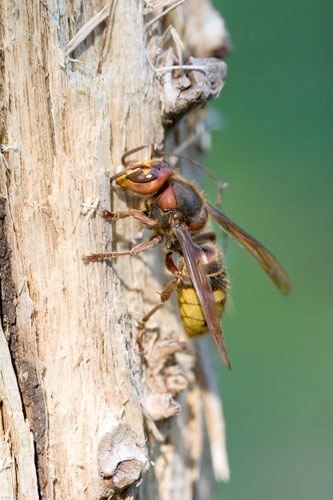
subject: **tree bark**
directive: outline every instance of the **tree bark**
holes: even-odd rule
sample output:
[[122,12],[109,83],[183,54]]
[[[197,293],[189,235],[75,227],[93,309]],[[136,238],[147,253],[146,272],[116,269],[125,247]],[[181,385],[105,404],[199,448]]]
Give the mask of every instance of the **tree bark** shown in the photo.
[[[149,323],[144,339],[146,355],[141,358],[134,341],[138,319],[158,301],[157,291],[163,287],[162,255],[157,251],[135,258],[125,257],[111,263],[83,264],[82,256],[90,252],[129,248],[146,236],[138,223],[127,220],[107,223],[98,214],[98,207],[119,210],[135,205],[135,200],[117,191],[110,194],[109,177],[117,170],[124,151],[145,143],[163,144],[168,126],[170,144],[179,134],[187,138],[194,128],[187,119],[177,122],[188,110],[218,93],[223,83],[225,67],[220,60],[200,60],[200,64],[212,68],[205,72],[155,72],[156,65],[181,64],[172,40],[164,44],[162,32],[172,21],[171,12],[168,20],[164,12],[173,2],[126,0],[114,0],[108,6],[99,2],[32,2],[3,0],[1,12],[2,69],[1,86],[1,200],[3,233],[1,239],[1,315],[4,334],[1,341],[0,420],[1,441],[0,488],[10,498],[108,498],[122,493],[126,498],[192,498],[199,475],[202,438],[200,391],[194,374],[195,361],[191,350],[175,355],[184,349],[178,318],[172,300]],[[206,57],[210,54],[189,53],[184,39],[184,56]],[[81,38],[74,38],[81,28]]]

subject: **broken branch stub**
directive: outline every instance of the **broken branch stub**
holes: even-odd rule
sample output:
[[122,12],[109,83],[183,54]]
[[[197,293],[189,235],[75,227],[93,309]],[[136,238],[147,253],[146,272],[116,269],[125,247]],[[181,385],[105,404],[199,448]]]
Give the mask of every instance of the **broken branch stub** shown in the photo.
[[218,97],[224,85],[227,72],[227,67],[223,60],[212,58],[195,58],[191,57],[188,62],[194,68],[191,70],[173,70],[166,68],[165,72],[160,81],[161,89],[161,93],[160,97],[162,104],[162,119],[164,123],[173,123],[193,108],[204,104],[211,99]]

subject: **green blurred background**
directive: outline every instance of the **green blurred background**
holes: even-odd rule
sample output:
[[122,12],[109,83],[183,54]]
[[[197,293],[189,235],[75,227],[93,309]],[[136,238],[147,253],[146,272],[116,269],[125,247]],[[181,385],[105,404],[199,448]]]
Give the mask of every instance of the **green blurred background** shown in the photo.
[[224,195],[224,206],[228,215],[272,250],[290,274],[293,284],[293,294],[287,298],[280,295],[252,258],[229,239],[226,255],[232,287],[232,299],[224,324],[232,366],[231,374],[221,366],[220,380],[227,425],[229,454],[231,469],[231,483],[217,486],[216,498],[227,500],[294,500],[333,499],[333,399],[332,394],[333,316],[332,312],[333,294],[333,170],[332,37],[333,1],[267,0],[249,1],[217,0],[213,3],[223,13],[233,40],[234,51],[228,60],[229,73],[226,85],[219,99],[213,106],[223,115],[224,129],[213,133],[213,143],[209,161],[210,168],[230,185]]

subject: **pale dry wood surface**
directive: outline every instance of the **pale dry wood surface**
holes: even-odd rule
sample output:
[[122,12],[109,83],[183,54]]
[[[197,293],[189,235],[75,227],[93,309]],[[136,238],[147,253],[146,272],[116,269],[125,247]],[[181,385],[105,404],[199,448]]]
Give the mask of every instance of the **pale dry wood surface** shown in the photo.
[[[2,64],[1,195],[6,205],[5,230],[15,294],[15,322],[11,324],[7,334],[29,428],[18,405],[16,411],[28,450],[30,431],[34,434],[40,496],[47,498],[104,498],[144,477],[142,487],[127,491],[128,498],[138,495],[142,498],[192,498],[199,473],[202,437],[200,393],[194,375],[194,358],[190,351],[178,355],[177,364],[173,354],[182,349],[178,339],[183,339],[173,301],[164,307],[149,324],[146,347],[151,357],[143,363],[134,343],[138,319],[156,302],[163,283],[162,261],[160,252],[150,252],[135,259],[124,258],[112,263],[83,264],[81,256],[95,250],[128,248],[144,237],[142,227],[130,220],[109,224],[97,214],[96,207],[122,209],[134,202],[119,191],[110,197],[109,177],[119,166],[121,154],[126,150],[144,143],[162,144],[164,137],[160,83],[151,64],[151,55],[158,52],[163,16],[149,28],[158,32],[147,32],[147,21],[161,14],[165,4],[152,11],[149,2],[116,0],[110,4],[110,16],[80,41],[66,59],[65,48],[82,26],[106,8],[103,2],[31,2],[3,0],[1,15],[3,58]],[[162,422],[157,429],[149,410],[149,396],[164,403],[168,397],[172,414],[179,413],[174,398],[182,391],[179,402],[183,409],[181,416]],[[17,486],[17,498],[26,498],[23,483]],[[31,498],[37,498],[31,474]]]

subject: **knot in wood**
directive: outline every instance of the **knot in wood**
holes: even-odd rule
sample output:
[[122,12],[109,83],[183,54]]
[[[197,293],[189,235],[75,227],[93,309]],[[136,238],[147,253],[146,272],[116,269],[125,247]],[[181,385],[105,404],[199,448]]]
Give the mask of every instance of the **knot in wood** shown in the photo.
[[141,479],[144,474],[149,468],[149,462],[144,450],[137,445],[130,427],[125,423],[120,422],[113,418],[108,426],[108,429],[103,429],[98,445],[97,455],[99,471],[103,477],[105,487],[114,491],[120,491]]

